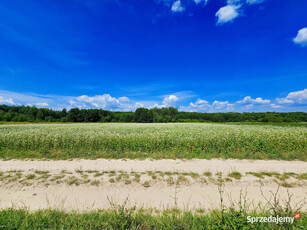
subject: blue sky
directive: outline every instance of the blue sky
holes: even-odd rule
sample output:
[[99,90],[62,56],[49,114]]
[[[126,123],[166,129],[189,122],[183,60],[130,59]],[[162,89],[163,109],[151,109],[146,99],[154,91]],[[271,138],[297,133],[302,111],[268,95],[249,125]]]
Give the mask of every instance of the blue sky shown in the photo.
[[113,110],[133,110],[138,107],[153,107],[174,106],[183,111],[216,112],[239,111],[307,111],[307,4],[306,0],[150,0],[55,0],[51,1],[45,0],[1,0],[0,5],[0,103],[20,105],[33,105],[57,109],[77,107],[82,108],[101,108]]

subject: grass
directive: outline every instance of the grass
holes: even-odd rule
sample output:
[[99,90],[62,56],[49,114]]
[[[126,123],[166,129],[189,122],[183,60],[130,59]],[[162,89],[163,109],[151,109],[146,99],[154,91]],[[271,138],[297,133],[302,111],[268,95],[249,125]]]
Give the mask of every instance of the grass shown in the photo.
[[[40,171],[34,170],[27,172],[14,170],[0,171],[0,181],[5,184],[16,184],[20,183],[25,186],[29,186],[34,183],[48,185],[64,183],[78,186],[82,184],[86,184],[98,186],[108,182],[113,183],[123,183],[127,185],[131,184],[132,182],[144,185],[143,181],[141,179],[142,175],[149,184],[145,183],[145,187],[155,183],[165,183],[169,186],[172,186],[177,183],[180,185],[185,185],[201,183],[209,184],[210,183],[217,184],[223,182],[232,182],[233,179],[238,180],[242,179],[243,176],[240,172],[234,171],[228,174],[223,177],[222,172],[216,172],[214,176],[209,170],[201,174],[194,172],[173,172],[149,171],[143,172],[111,171],[94,171],[90,170],[86,171],[75,171],[75,174],[69,171],[61,171],[60,173],[54,174],[48,171]],[[262,172],[247,172],[246,175],[251,175],[263,180],[270,180],[284,187],[297,187],[305,180],[307,180],[307,173],[298,174],[293,172],[285,172],[282,174],[275,172],[264,171]],[[30,182],[32,183],[26,183],[26,181]]]
[[49,173],[49,171],[47,171],[35,170],[34,172],[37,174],[44,175]]
[[[23,230],[28,229],[85,229],[89,230],[104,229],[164,229],[166,230],[181,229],[257,229],[261,230],[265,229],[304,229],[307,225],[307,212],[301,212],[302,217],[298,220],[294,220],[294,224],[286,223],[247,223],[247,216],[268,217],[272,214],[267,211],[263,212],[257,212],[253,211],[249,212],[242,210],[237,211],[232,209],[222,212],[218,210],[214,210],[207,213],[201,210],[195,212],[181,211],[175,209],[162,211],[157,214],[144,210],[127,209],[120,207],[115,209],[87,212],[81,213],[74,211],[67,213],[62,211],[52,210],[41,210],[33,212],[23,209],[18,210],[12,209],[0,210],[0,229],[12,230],[17,229]],[[290,213],[292,218],[294,213]],[[280,216],[284,216],[282,212]]]
[[99,186],[100,185],[100,181],[99,180],[95,180],[90,183],[90,184],[94,186]]
[[228,124],[214,124],[194,123],[189,124],[179,123],[157,124],[109,123],[96,123],[80,124],[24,124],[0,125],[0,158],[10,159],[15,158],[32,158],[63,159],[78,158],[133,158],[151,158],[155,159],[170,158],[199,158],[204,159],[217,158],[262,159],[307,160],[307,143],[306,139],[307,131],[307,126],[285,126],[240,124],[242,125]]
[[240,173],[236,171],[233,172],[228,174],[228,176],[237,180],[240,180],[242,177],[241,173]]
[[145,181],[143,184],[144,187],[146,188],[150,187],[150,182],[149,181]]
[[70,177],[66,180],[66,183],[69,185],[74,185],[79,186],[81,183],[81,181],[77,178],[74,176],[72,176]]
[[307,173],[302,173],[304,174],[297,175],[297,179],[302,180],[307,180]]
[[35,174],[30,174],[26,176],[26,179],[34,179],[36,177]]

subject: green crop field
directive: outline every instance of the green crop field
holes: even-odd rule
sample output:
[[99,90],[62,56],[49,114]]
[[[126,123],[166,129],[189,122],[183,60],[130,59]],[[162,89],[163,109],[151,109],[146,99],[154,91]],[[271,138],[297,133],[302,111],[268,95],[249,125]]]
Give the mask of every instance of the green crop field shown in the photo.
[[56,159],[79,158],[152,158],[156,159],[167,158],[217,158],[262,159],[307,160],[307,128],[303,126],[245,125],[223,124],[177,123],[159,124],[111,123],[78,123],[74,124],[30,124],[0,125],[0,158],[52,158]]

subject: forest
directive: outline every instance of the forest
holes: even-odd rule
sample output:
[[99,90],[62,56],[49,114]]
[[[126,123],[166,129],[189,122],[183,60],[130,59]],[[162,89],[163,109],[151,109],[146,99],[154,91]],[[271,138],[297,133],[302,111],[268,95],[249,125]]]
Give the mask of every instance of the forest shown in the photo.
[[127,112],[109,111],[101,109],[85,109],[73,108],[69,110],[64,109],[60,111],[46,108],[39,108],[32,106],[16,106],[0,105],[0,121],[3,122],[126,122],[149,123],[185,122],[307,122],[307,113],[303,112],[255,112],[247,113],[249,112],[239,113],[235,112],[217,113],[182,112],[173,107],[163,108],[154,108],[150,109],[144,108],[139,108],[134,112]]

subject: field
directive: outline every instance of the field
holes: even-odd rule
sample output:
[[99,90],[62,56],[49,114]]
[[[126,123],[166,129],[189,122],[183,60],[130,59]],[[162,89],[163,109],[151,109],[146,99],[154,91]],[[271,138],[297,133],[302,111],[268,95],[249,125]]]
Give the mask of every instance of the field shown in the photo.
[[220,158],[255,159],[262,159],[307,160],[307,128],[303,126],[245,125],[209,124],[201,124],[197,123],[189,124],[109,124],[48,124],[0,125],[0,158],[52,158],[56,159],[79,158],[149,158],[157,159],[170,158],[199,158],[203,159]]
[[[237,124],[177,123],[156,124],[109,123],[77,123],[73,124],[0,124],[0,203],[0,229],[195,229],[302,229],[306,226],[307,156],[307,128],[305,124],[276,125],[268,124]],[[295,212],[300,212],[302,217],[292,223],[247,223],[247,216],[263,217],[276,216],[292,218]]]

